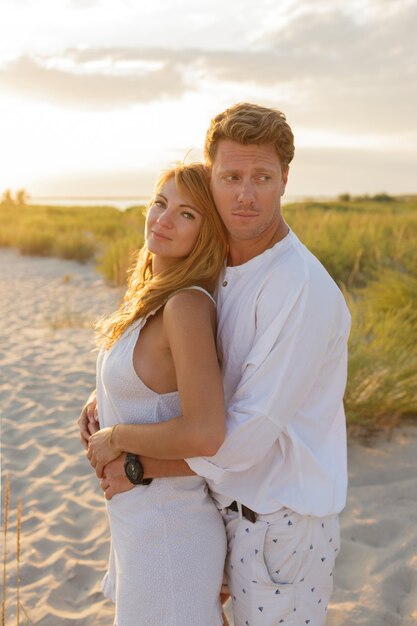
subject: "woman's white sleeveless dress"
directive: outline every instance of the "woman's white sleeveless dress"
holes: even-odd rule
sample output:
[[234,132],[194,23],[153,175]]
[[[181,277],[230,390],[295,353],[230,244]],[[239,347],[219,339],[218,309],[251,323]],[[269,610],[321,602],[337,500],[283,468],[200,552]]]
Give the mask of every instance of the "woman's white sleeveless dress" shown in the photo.
[[[116,603],[115,626],[220,626],[222,622],[219,595],[226,551],[226,539],[223,521],[209,494],[204,479],[194,476],[188,477],[154,479],[149,486],[136,486],[131,490],[115,496],[107,504],[111,535],[109,567],[102,586],[104,594]],[[132,325],[109,350],[100,352],[97,363],[97,396],[100,427],[108,427],[118,423],[145,423],[165,421],[180,414],[179,392],[159,394],[150,389],[140,379],[133,368],[133,351],[146,319]]]

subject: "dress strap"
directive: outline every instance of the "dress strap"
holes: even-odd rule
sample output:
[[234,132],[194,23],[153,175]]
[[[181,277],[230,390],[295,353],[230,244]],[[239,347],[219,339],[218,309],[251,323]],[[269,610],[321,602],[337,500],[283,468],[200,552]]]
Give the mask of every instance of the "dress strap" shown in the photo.
[[174,295],[183,291],[190,290],[196,290],[200,291],[209,297],[216,307],[216,302],[214,298],[208,291],[201,287],[196,285],[192,285],[192,286],[182,288],[177,291],[174,292],[170,297],[174,296]]
[[200,291],[206,295],[213,303],[216,307],[216,302],[214,298],[208,291],[201,287],[196,285],[185,287],[174,292],[169,296],[165,302],[164,302],[158,307],[152,311],[149,312],[146,316],[141,318],[132,324],[131,328],[131,332],[138,328],[142,328],[150,317],[156,314],[159,309],[166,304],[167,301],[176,294],[188,290],[196,290]]

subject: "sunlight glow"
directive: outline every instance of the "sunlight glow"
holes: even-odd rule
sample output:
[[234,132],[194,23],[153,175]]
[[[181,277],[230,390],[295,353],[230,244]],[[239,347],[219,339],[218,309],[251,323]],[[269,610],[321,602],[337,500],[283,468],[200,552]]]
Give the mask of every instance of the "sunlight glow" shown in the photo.
[[[354,0],[348,5],[341,0],[298,1],[250,0],[203,0],[197,6],[193,0],[175,0],[159,5],[149,0],[66,0],[65,4],[54,0],[3,0],[0,7],[0,133],[3,161],[0,171],[0,188],[33,185],[45,195],[52,179],[68,180],[68,192],[80,193],[89,176],[106,175],[109,189],[113,179],[116,188],[130,177],[129,189],[135,189],[137,172],[157,172],[180,158],[201,159],[205,132],[211,116],[236,102],[249,101],[283,109],[295,133],[296,147],[292,193],[304,193],[308,187],[323,190],[362,191],[399,190],[410,192],[416,187],[415,166],[417,159],[417,76],[404,43],[414,38],[412,26],[417,10],[413,2],[383,3],[372,0]],[[331,177],[318,172],[317,160],[325,159]],[[307,162],[314,151],[315,164]]]

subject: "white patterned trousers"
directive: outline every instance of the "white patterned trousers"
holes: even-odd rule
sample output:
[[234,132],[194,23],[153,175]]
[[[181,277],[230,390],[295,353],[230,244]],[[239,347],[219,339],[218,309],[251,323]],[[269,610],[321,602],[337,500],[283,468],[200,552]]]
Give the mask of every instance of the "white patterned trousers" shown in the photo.
[[320,518],[300,515],[284,508],[274,514],[258,516],[256,523],[251,523],[238,513],[226,509],[223,513],[228,539],[228,553],[226,569],[231,594],[235,626],[324,626],[328,604],[333,588],[333,568],[340,544],[339,520],[337,515]]

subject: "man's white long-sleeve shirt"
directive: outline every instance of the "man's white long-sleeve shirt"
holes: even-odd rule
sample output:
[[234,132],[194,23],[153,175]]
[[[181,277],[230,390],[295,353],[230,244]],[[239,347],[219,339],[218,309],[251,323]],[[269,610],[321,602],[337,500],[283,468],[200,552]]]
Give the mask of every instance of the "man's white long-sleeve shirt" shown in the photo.
[[218,349],[222,365],[227,413],[227,437],[215,456],[186,459],[189,466],[198,474],[206,478],[214,497],[222,509],[236,499],[258,513],[271,513],[284,506],[304,515],[324,516],[338,512],[345,506],[347,485],[346,434],[343,400],[347,370],[347,343],[350,327],[350,317],[342,293],[321,264],[291,231],[286,237],[264,253],[239,266],[227,267],[220,279],[217,297],[218,321]]

